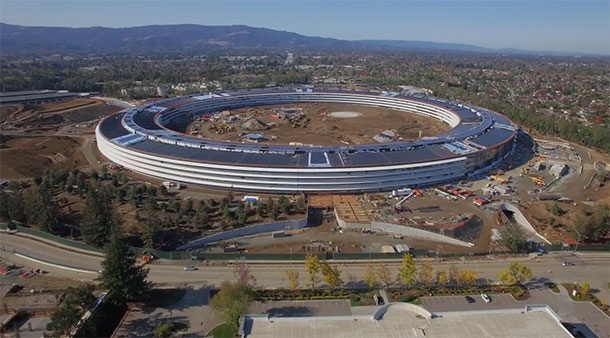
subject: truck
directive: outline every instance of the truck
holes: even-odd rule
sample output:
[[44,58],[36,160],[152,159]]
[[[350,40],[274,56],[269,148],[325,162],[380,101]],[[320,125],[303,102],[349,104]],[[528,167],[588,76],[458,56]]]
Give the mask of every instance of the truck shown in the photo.
[[408,188],[404,188],[402,189],[393,190],[392,192],[392,196],[395,197],[406,196],[412,194],[412,189]]

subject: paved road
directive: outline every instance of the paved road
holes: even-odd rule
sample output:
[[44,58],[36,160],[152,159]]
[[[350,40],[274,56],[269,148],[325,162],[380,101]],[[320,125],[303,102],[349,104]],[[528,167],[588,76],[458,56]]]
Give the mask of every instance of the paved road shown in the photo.
[[[518,258],[531,268],[536,279],[542,281],[553,280],[559,282],[574,282],[587,281],[600,297],[610,303],[610,293],[608,289],[610,278],[610,253],[556,252],[537,258]],[[17,252],[58,264],[95,271],[99,270],[102,258],[65,250],[45,243],[14,235],[0,234],[0,248],[4,248],[0,255],[17,263],[30,266],[39,264],[20,259],[13,254],[13,249]],[[178,262],[154,264],[149,265],[150,270],[149,277],[152,281],[163,284],[178,284],[204,282],[218,286],[222,281],[234,279],[231,266],[202,266],[196,271],[184,271],[184,265],[194,262]],[[271,288],[288,287],[288,282],[285,277],[285,271],[291,266],[301,274],[300,285],[305,286],[305,273],[303,264],[295,261],[292,265],[288,263],[251,264],[251,269],[258,282],[258,285]],[[497,273],[507,267],[507,260],[487,260],[443,262],[434,266],[435,270],[447,270],[453,265],[460,269],[474,269],[479,277],[497,280]],[[343,280],[347,283],[360,283],[366,267],[366,262],[354,264],[343,262],[336,262],[343,274]],[[47,266],[47,270],[67,276],[91,280],[95,278],[95,274],[69,273],[64,270]],[[388,262],[390,269],[396,271],[400,262]],[[563,267],[560,263],[567,260],[574,262],[575,266]]]

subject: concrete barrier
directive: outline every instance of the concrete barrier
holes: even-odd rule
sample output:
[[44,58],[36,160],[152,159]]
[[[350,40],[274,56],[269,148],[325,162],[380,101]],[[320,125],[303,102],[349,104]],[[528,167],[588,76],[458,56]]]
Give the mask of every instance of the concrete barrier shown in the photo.
[[238,238],[268,233],[285,230],[301,229],[307,227],[308,223],[308,216],[304,218],[296,220],[290,220],[254,225],[227,231],[198,239],[183,245],[177,248],[178,251],[184,251],[191,250],[203,247],[211,243]]
[[24,259],[41,264],[70,271],[82,273],[94,274],[98,274],[98,271],[83,269],[61,265],[54,263],[49,262],[22,254],[15,252],[14,255],[23,259]]
[[528,233],[534,235],[544,241],[547,245],[553,245],[550,241],[543,236],[538,233],[529,220],[521,211],[518,207],[512,204],[508,203],[501,203],[499,206],[500,209],[507,210],[513,212],[513,216],[517,223],[522,226],[523,229]]
[[420,315],[427,320],[430,320],[432,317],[432,313],[427,310],[423,307],[408,303],[402,302],[397,303],[389,303],[380,307],[374,314],[373,317],[374,320],[378,321],[382,320],[384,316],[390,307],[403,309]]
[[377,222],[373,221],[371,225],[372,230],[385,232],[395,234],[403,235],[407,237],[418,239],[444,243],[466,247],[472,247],[475,246],[471,243],[466,242],[453,238],[428,231],[411,227],[405,225],[401,225],[389,223]]

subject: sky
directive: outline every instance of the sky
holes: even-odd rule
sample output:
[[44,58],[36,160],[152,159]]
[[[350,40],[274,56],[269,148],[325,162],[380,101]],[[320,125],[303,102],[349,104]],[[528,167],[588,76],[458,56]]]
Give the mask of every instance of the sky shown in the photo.
[[28,26],[90,27],[97,26],[117,28],[159,24],[244,25],[292,32],[308,36],[316,36],[350,40],[373,39],[396,40],[411,40],[470,44],[490,48],[515,48],[531,50],[605,54],[610,54],[610,0],[513,0],[509,1],[491,0],[466,1],[460,0],[151,0],[0,0],[0,22]]

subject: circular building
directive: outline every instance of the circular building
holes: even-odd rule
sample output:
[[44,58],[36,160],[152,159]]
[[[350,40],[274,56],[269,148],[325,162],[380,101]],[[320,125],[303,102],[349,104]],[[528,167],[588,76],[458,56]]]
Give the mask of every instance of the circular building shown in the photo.
[[[162,100],[151,104],[125,110],[104,119],[96,128],[97,145],[102,154],[112,161],[136,172],[163,180],[199,185],[211,188],[266,193],[290,194],[297,193],[348,193],[379,192],[408,187],[422,187],[458,180],[495,164],[511,152],[517,129],[505,116],[485,109],[425,96],[401,96],[385,92],[370,92],[333,89],[272,88],[183,96]],[[448,124],[452,129],[434,136],[412,140],[370,144],[322,146],[285,145],[230,142],[193,137],[170,129],[178,121],[188,121],[197,116],[210,116],[224,110],[262,106],[299,104],[302,103],[332,103],[379,107],[435,118]]]

